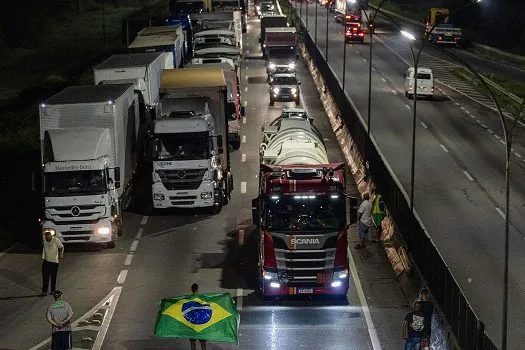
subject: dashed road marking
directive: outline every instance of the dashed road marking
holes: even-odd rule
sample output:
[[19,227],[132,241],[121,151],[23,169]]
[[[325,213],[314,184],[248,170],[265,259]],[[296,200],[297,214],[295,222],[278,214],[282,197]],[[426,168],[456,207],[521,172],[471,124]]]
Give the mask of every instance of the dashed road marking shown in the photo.
[[516,152],[513,154],[518,158],[522,158],[522,155]]
[[250,54],[250,50],[246,50],[246,54]]
[[440,144],[440,146],[443,150],[444,152],[449,153],[448,149],[442,144]]
[[410,110],[412,108],[407,104],[405,104],[405,107]]
[[362,58],[363,62],[365,62],[366,64],[367,60],[366,58]]
[[241,311],[243,307],[243,289],[241,288],[237,288],[236,306],[238,311]]
[[425,123],[421,121],[420,123],[423,128],[428,129],[428,127]]
[[497,140],[502,144],[505,145],[505,141],[502,139]]
[[242,143],[246,143],[246,135],[243,135],[242,138]]
[[238,236],[238,240],[240,246],[244,245],[245,233],[244,229],[239,229]]
[[381,80],[386,83],[387,82],[385,78],[381,77]]
[[456,101],[454,101],[454,104],[457,106],[461,106],[459,105],[461,104]]
[[487,128],[487,131],[492,134],[494,134],[494,131],[489,128]]
[[143,232],[143,228],[139,228],[137,231],[137,233],[135,237],[135,240],[139,240],[141,237]]
[[460,106],[460,109],[464,110],[465,111],[466,111],[464,106]]
[[132,265],[131,264],[132,260],[134,255],[132,254],[128,254],[125,259],[124,264],[126,266]]
[[141,220],[140,225],[146,225],[148,221],[149,217],[150,216],[143,216]]
[[124,284],[125,281],[127,276],[128,270],[121,270],[119,274],[117,279],[117,283],[122,284],[120,285]]
[[241,157],[241,162],[246,162],[246,154],[243,153]]
[[496,210],[503,219],[505,219],[505,214],[499,207],[495,207]]
[[134,240],[131,245],[130,247],[130,251],[133,252],[135,252],[137,248],[139,242],[138,240]]
[[249,77],[247,75],[246,74],[245,79],[247,82]]
[[242,123],[245,124],[246,124],[246,117],[243,117],[242,119]]
[[397,95],[397,91],[393,90],[391,90],[394,95]]
[[245,66],[245,70],[248,70],[250,68],[247,66]]
[[370,68],[375,72],[376,71],[375,67]]
[[474,181],[474,178],[465,170],[463,170],[464,175],[471,181]]
[[482,123],[479,125],[481,126],[485,129],[489,128],[488,127],[486,124]]
[[246,182],[241,182],[241,194],[245,194],[246,192]]
[[244,107],[247,107],[248,103],[248,101],[244,101],[243,104]]
[[248,87],[245,87],[244,91],[247,92],[248,91]]

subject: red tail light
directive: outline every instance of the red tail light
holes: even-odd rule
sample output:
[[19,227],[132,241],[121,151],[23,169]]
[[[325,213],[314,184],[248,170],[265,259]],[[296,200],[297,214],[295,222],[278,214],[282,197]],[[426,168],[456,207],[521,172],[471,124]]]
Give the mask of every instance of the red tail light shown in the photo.
[[364,36],[364,34],[362,33],[357,34],[360,36]]
[[348,259],[347,252],[348,243],[347,240],[347,236],[346,231],[342,231],[338,236],[337,240],[335,257],[334,264],[334,268],[347,268]]
[[266,268],[271,268],[276,269],[277,265],[273,242],[273,240],[270,234],[266,232],[264,234],[263,243],[264,247],[263,252],[263,259],[264,257],[263,266]]

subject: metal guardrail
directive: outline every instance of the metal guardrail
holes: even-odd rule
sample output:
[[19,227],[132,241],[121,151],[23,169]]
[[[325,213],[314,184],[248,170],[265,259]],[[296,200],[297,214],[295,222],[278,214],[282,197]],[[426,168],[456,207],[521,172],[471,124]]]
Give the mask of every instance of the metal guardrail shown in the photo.
[[416,215],[411,212],[405,192],[376,145],[373,139],[368,137],[366,127],[356,108],[343,90],[340,82],[308,32],[296,18],[299,24],[304,44],[333,97],[345,124],[361,154],[367,154],[370,174],[374,179],[378,190],[383,196],[389,211],[394,218],[407,249],[430,289],[437,303],[445,316],[458,343],[462,349],[497,350],[497,348],[485,332],[484,325],[475,314],[457,283],[454,277]]

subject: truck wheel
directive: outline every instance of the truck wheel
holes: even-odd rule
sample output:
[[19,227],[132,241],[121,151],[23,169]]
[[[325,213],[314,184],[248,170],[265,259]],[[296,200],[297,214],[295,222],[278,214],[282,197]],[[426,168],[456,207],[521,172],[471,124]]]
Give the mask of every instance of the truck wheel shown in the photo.
[[217,199],[218,203],[214,204],[211,208],[211,214],[216,215],[220,213],[222,209],[223,204],[224,194],[223,190],[219,190],[219,193],[215,196]]
[[114,249],[116,246],[116,238],[114,237],[113,236],[111,241],[106,243],[105,248],[110,249]]

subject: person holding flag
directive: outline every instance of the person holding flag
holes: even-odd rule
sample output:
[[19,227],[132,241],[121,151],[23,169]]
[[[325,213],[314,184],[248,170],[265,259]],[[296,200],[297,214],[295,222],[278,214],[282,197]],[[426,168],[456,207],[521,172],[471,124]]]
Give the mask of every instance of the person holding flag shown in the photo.
[[372,242],[380,241],[382,228],[381,224],[383,220],[386,215],[386,206],[381,195],[376,193],[375,189],[373,189],[372,192],[373,199],[372,204],[372,210],[371,215],[374,228],[372,235]]
[[199,340],[201,345],[201,349],[206,350],[206,341],[212,341],[238,344],[238,329],[240,318],[234,302],[229,293],[216,293],[198,294],[198,284],[192,284],[192,295],[185,295],[162,299],[159,304],[159,309],[155,326],[154,335],[161,337],[190,339],[191,349],[196,349],[196,341]]

